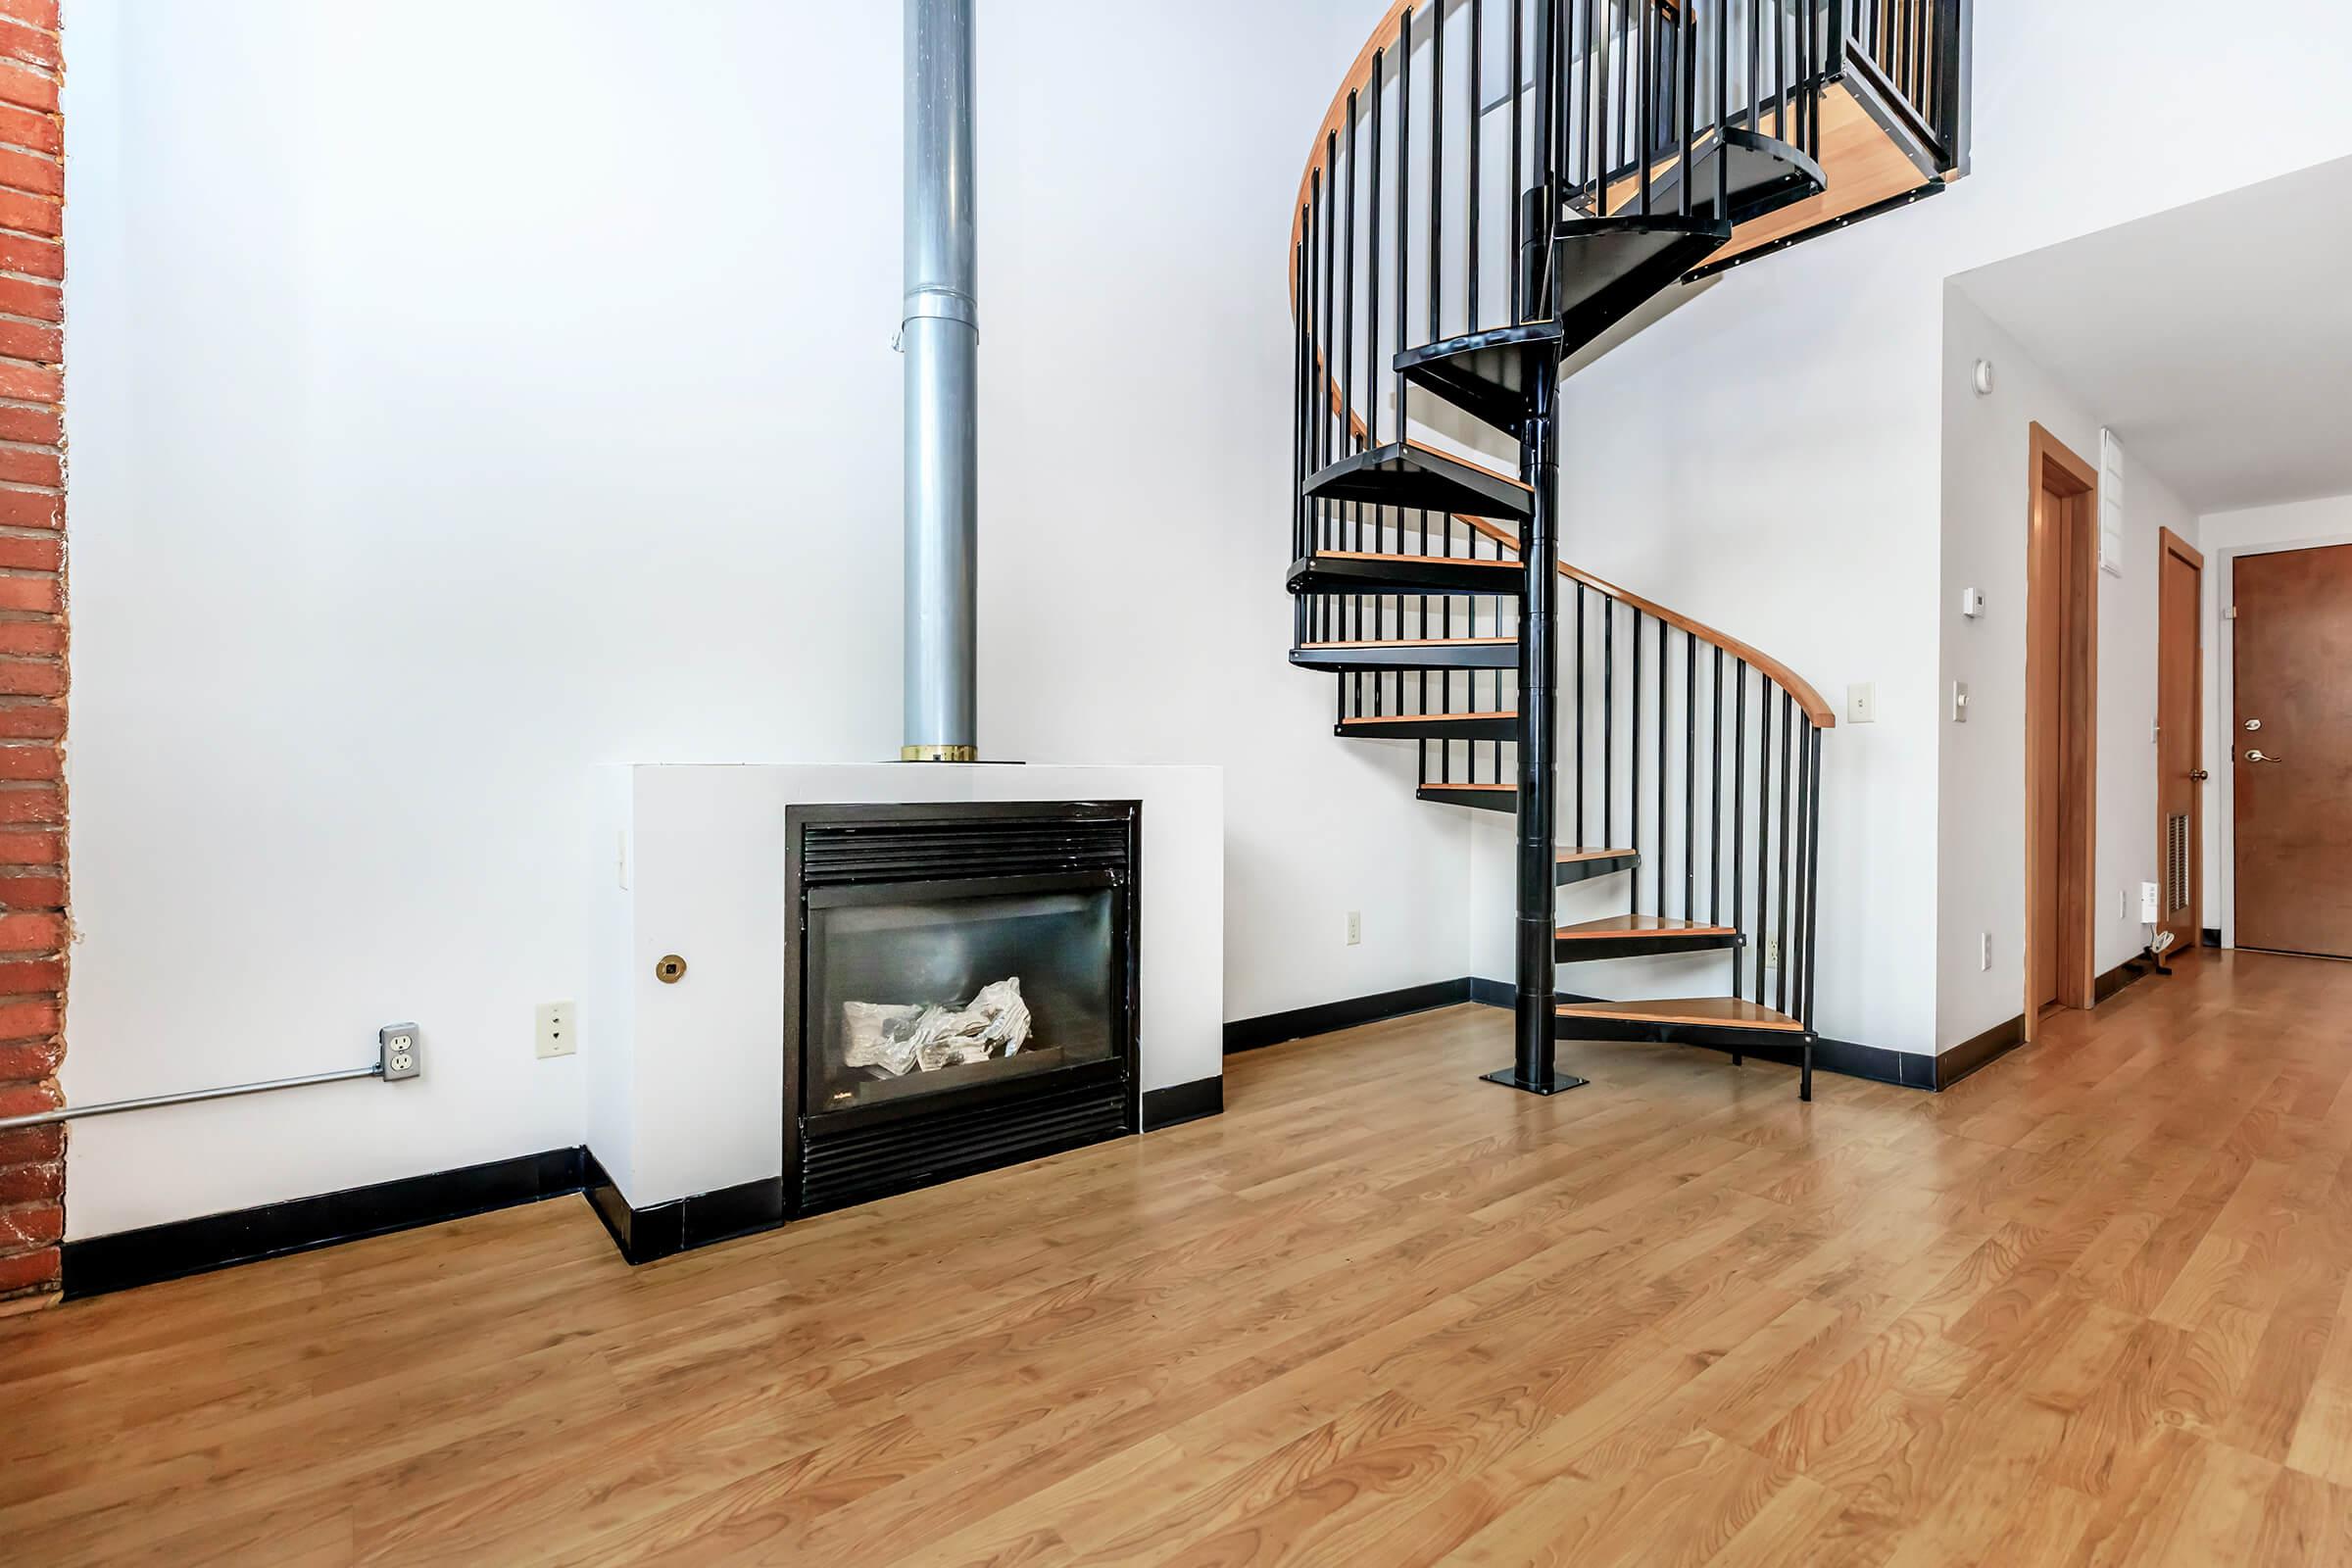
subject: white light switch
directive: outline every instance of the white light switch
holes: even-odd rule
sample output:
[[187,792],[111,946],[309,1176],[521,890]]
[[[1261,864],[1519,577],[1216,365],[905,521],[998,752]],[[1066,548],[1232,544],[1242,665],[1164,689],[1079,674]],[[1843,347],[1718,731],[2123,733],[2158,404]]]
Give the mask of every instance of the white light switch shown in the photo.
[[1867,682],[1849,685],[1847,699],[1847,721],[1852,724],[1863,724],[1875,722],[1876,712],[1875,683]]
[[1956,723],[1966,723],[1969,719],[1970,693],[1966,683],[1955,681],[1952,688],[1952,721]]

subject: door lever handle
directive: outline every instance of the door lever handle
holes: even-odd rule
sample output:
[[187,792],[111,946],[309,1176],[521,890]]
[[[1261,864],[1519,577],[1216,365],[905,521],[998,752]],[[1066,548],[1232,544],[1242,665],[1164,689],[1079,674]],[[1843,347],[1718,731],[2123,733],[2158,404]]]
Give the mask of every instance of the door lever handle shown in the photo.
[[2201,767],[2191,770],[2188,776],[2191,780],[2200,782],[2207,781],[2211,775],[2207,769]]
[[2279,762],[2282,759],[2267,755],[2259,749],[2250,750],[2244,754],[2244,760],[2250,763]]

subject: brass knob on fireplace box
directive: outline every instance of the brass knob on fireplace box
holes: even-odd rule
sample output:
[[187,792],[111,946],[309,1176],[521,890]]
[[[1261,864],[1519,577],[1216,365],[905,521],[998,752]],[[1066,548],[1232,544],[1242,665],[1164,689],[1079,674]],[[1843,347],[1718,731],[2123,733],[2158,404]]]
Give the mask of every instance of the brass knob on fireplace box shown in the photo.
[[687,970],[687,964],[683,957],[674,954],[665,956],[657,961],[655,970],[657,978],[666,984],[674,984],[682,978]]

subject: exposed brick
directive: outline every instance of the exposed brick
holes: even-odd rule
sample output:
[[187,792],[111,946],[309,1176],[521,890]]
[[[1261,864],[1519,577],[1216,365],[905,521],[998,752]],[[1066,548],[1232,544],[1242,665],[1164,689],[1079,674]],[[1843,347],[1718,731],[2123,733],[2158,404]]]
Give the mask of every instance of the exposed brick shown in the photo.
[[0,404],[0,440],[57,446],[63,439],[62,412],[54,407],[25,407]]
[[47,1160],[42,1162],[0,1168],[0,1205],[45,1201],[54,1202],[62,1197],[64,1166],[60,1160]]
[[33,866],[62,864],[63,846],[56,832],[19,829],[13,830],[0,829],[0,865],[19,865]]
[[59,1249],[52,1246],[0,1259],[0,1296],[36,1287],[53,1287],[59,1276]]
[[[0,611],[28,612],[55,613],[62,608],[60,579],[55,573],[45,574],[0,574]],[[0,465],[4,463],[14,452],[0,451]]]
[[[52,654],[60,652],[66,639],[66,628],[53,620],[0,620],[0,654]],[[36,755],[57,756],[56,746],[13,746],[0,739],[0,778],[56,778],[57,770],[31,759]],[[43,649],[42,642],[53,645]]]
[[0,658],[0,694],[25,696],[61,696],[66,688],[65,670],[57,661]]
[[[56,199],[18,191],[0,189],[0,227],[54,239],[62,234],[62,203]],[[0,91],[4,91],[6,79],[19,74],[5,69],[5,63],[0,61]]]
[[[54,487],[62,486],[62,461],[58,452],[28,447],[0,447],[0,481]],[[0,320],[0,340],[4,340],[10,332],[28,330],[28,323]],[[22,608],[7,604],[1,608]]]
[[0,16],[52,32],[59,30],[60,0],[0,0]]
[[0,698],[0,737],[15,739],[56,739],[63,736],[66,726],[66,710],[62,703],[34,698]]
[[[13,909],[0,913],[0,953],[45,953],[62,949],[65,928],[62,915],[38,910]],[[0,878],[0,884],[45,880],[55,885],[55,879],[18,878]]]
[[51,824],[64,822],[65,809],[62,792],[56,785],[36,784],[0,784],[0,822],[13,825],[36,823]]
[[0,1131],[0,1166],[6,1166],[62,1159],[65,1144],[65,1128],[61,1125],[46,1126]]
[[54,406],[62,402],[62,372],[57,367],[0,360],[0,398]]
[[62,161],[44,152],[0,144],[0,186],[30,192],[54,199],[62,199],[64,189]]
[[[65,978],[63,958],[0,960],[0,996],[18,997],[56,993],[62,988]],[[4,1065],[0,1065],[0,1077],[15,1076],[7,1072]]]
[[59,679],[64,679],[65,662],[57,662],[57,656],[66,652],[66,627],[63,620],[0,620],[0,662],[14,659],[45,659],[59,667]]
[[49,1247],[66,1235],[66,1211],[63,1203],[22,1203],[13,1208],[0,1208],[0,1252],[15,1252],[28,1247]]
[[[56,364],[62,357],[62,328],[56,324],[0,318],[0,354],[16,359],[50,364]],[[0,201],[8,194],[0,190]]]
[[62,64],[58,41],[53,29],[45,31],[0,13],[0,55],[53,72]]
[[[0,535],[0,568],[55,572],[62,564],[62,544],[56,534],[30,535]],[[5,425],[5,417],[8,414],[34,412],[0,408],[0,425]]]
[[[66,888],[63,877],[47,872],[21,872],[12,874],[0,874],[0,910],[10,911],[0,915],[0,932],[5,932],[5,920],[28,913],[37,914],[64,909]],[[12,944],[7,951],[32,951],[31,947],[18,948]]]
[[49,1040],[12,1043],[0,1046],[0,1082],[14,1083],[38,1082],[53,1076],[62,1058],[63,1046],[61,1041]]
[[58,80],[54,74],[28,67],[0,60],[0,102],[16,104],[44,113],[54,113],[58,108]]
[[49,279],[62,279],[64,269],[62,244],[35,236],[0,231],[0,270],[24,273]]
[[[0,1117],[34,1114],[63,1106],[63,1097],[56,1084],[49,1082],[0,1084]],[[0,1003],[0,1015],[18,1012],[45,1012],[53,1018],[57,1008],[52,1003]],[[33,1034],[47,1034],[54,1030],[39,1030]]]
[[[64,757],[55,746],[34,742],[16,745],[0,742],[0,778],[59,778],[64,771]],[[7,625],[0,625],[0,630],[11,630]]]
[[[56,284],[0,276],[0,314],[28,317],[42,321],[55,322],[62,320],[62,289]],[[5,179],[6,154],[0,151],[0,181]]]
[[[63,526],[63,501],[60,495],[18,488],[0,488],[0,526],[30,527],[57,529]],[[0,377],[4,377],[8,366],[0,363]]]

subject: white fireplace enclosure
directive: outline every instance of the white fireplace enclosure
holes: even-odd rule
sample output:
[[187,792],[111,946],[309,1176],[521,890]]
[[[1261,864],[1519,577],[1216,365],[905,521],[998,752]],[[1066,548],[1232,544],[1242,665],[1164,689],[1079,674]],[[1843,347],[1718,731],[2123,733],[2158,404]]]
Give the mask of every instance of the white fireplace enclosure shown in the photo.
[[[1141,801],[1139,1093],[1222,1075],[1223,780],[1219,767],[985,764],[647,764],[609,768],[604,795],[611,847],[598,892],[601,992],[583,1000],[588,1148],[629,1203],[638,1209],[782,1174],[787,911],[786,808],[798,805],[1120,800]],[[657,978],[657,964],[674,954],[687,967],[674,984]]]

